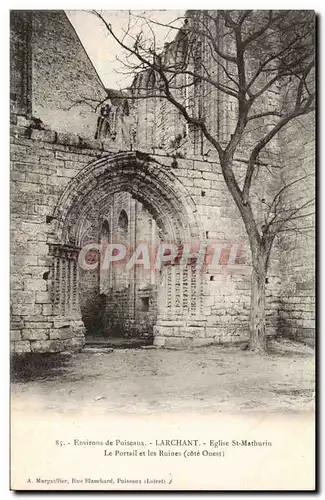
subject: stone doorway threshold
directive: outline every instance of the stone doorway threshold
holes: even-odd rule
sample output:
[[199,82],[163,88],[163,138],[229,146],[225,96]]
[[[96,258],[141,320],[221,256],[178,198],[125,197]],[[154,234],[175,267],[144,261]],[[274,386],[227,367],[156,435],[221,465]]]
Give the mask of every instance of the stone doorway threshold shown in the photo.
[[139,348],[145,346],[151,346],[153,343],[152,339],[148,340],[144,339],[129,338],[119,337],[110,337],[108,338],[96,336],[86,336],[86,342],[85,347],[90,348],[99,348],[103,349],[108,348]]

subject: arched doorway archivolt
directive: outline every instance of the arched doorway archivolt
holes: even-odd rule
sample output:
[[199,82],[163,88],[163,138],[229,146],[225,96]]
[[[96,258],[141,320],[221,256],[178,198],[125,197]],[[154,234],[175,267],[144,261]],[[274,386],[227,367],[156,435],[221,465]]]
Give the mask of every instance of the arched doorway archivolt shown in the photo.
[[108,155],[88,165],[68,184],[59,201],[53,215],[55,223],[54,233],[59,243],[79,246],[84,223],[90,210],[99,210],[115,192],[127,191],[135,198],[142,202],[152,214],[158,225],[164,229],[169,238],[177,243],[188,242],[195,238],[199,240],[199,231],[195,215],[195,205],[186,188],[170,169],[147,155],[137,152],[128,152]]

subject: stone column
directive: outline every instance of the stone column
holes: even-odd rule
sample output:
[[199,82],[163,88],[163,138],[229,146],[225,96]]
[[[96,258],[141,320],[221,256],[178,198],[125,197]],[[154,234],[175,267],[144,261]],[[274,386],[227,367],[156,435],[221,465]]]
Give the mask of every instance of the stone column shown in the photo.
[[79,274],[78,269],[78,261],[79,249],[69,245],[49,244],[49,252],[53,259],[51,269],[51,293],[53,308],[53,327],[50,332],[50,339],[60,342],[59,350],[75,350],[83,347],[85,340],[85,328],[82,320],[79,302],[78,283]]

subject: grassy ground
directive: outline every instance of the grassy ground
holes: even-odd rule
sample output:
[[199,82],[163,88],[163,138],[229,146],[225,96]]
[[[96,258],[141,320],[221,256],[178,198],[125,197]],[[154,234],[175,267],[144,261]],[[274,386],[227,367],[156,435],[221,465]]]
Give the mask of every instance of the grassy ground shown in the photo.
[[265,355],[256,355],[236,347],[213,346],[184,350],[146,349],[87,350],[73,355],[36,356],[12,363],[11,393],[12,409],[17,410],[40,409],[63,413],[97,407],[101,410],[137,413],[152,413],[164,411],[211,412],[261,411],[274,412],[299,412],[313,409],[314,379],[314,350],[304,345],[286,342],[273,342],[270,352]]

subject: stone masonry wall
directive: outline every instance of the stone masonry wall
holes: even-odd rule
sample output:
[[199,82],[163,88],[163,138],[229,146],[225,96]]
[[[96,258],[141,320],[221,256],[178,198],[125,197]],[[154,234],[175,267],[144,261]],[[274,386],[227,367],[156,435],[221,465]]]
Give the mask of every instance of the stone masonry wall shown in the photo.
[[84,340],[84,327],[76,318],[64,321],[53,314],[53,310],[50,283],[51,259],[47,242],[51,235],[51,222],[47,217],[51,215],[65,186],[85,165],[96,158],[98,150],[74,147],[72,143],[79,144],[78,136],[69,137],[49,131],[31,130],[29,122],[24,118],[17,117],[18,125],[12,127],[10,158],[11,160],[11,335],[13,352],[54,351],[82,347]]
[[[56,10],[33,10],[32,15],[32,29],[31,42],[32,64],[32,108],[33,116],[42,120],[44,124],[57,131],[77,133],[87,137],[94,137],[96,132],[97,114],[89,104],[94,104],[93,99],[100,101],[105,100],[106,92],[78,37],[64,12]],[[93,100],[87,102],[87,98]]]
[[[267,284],[268,306],[267,319],[268,331],[308,341],[314,337],[315,307],[315,279],[314,216],[301,217],[314,211],[313,205],[308,205],[304,211],[297,213],[294,222],[287,224],[288,231],[279,234],[274,241]],[[293,184],[292,189],[285,190],[281,204],[285,210],[297,208],[315,197],[314,176],[315,167],[314,116],[310,115],[294,121],[280,134],[276,135],[259,158],[264,166],[258,168],[258,175],[254,180],[251,191],[253,209],[260,228],[263,224],[268,205],[279,190],[300,177],[306,176],[302,184]],[[148,115],[137,114],[139,145],[149,148],[155,145],[166,150],[172,156],[184,158],[176,163],[188,162],[191,158],[211,162],[216,156],[210,143],[186,124],[170,103],[157,100],[154,104],[150,98],[150,105],[155,111]],[[223,182],[220,172],[213,167],[211,172],[188,172],[183,181],[189,188],[197,205],[198,212],[205,220],[204,227],[214,226],[214,219],[218,221],[221,237],[235,238],[237,234],[246,241],[246,235],[242,231],[239,214]],[[198,87],[193,86],[175,93],[180,102],[188,107],[196,117],[200,105],[209,131],[224,145],[235,129],[237,112],[235,99],[202,82]],[[246,161],[254,145],[278,119],[270,116],[253,120],[246,129],[244,138],[236,154],[237,158]],[[211,297],[207,301],[212,303],[208,309],[212,314],[208,322],[215,322],[214,316],[222,316],[223,304],[233,309],[231,303],[234,296],[236,311],[236,293],[229,294],[231,286],[224,277],[212,278],[206,289],[209,295],[222,297],[224,287],[226,299],[224,303]],[[277,82],[256,102],[253,114],[259,113],[265,109],[280,109],[286,93]],[[237,318],[235,313],[231,321],[236,324],[238,319],[238,327],[229,326],[231,332],[246,329],[248,324],[250,285],[244,277],[242,283],[238,283],[238,287],[247,290],[247,310]],[[207,50],[202,45],[198,50],[199,57],[212,76],[222,82],[222,72]],[[235,174],[241,187],[243,178],[243,163],[236,161]],[[163,56],[172,64],[174,60],[172,45],[168,43]],[[247,71],[254,73],[258,63],[253,50]],[[147,140],[141,142],[145,129],[153,130],[154,144]],[[178,74],[175,87],[188,84],[186,75]],[[225,40],[223,50],[231,50],[231,40]],[[145,75],[141,79],[136,79],[134,84],[142,88]],[[140,99],[134,109],[135,114],[144,105]],[[220,198],[220,193],[228,202],[226,206]],[[246,263],[249,263],[249,250],[247,246]],[[232,284],[241,277],[236,276],[231,279]],[[152,88],[148,85],[148,92],[153,93]],[[223,328],[220,318],[219,331]],[[174,44],[177,48],[177,34]],[[273,173],[269,177],[266,170]],[[260,13],[254,12],[258,19]],[[216,11],[210,11],[212,17]]]
[[[138,338],[144,335],[149,335],[149,329],[152,337],[152,326],[157,313],[157,306],[154,291],[146,290],[147,286],[151,285],[152,277],[151,270],[145,269],[140,265],[130,270],[125,270],[126,260],[123,264],[119,262],[112,265],[108,271],[101,271],[101,281],[102,299],[102,330],[96,334],[106,337],[134,337]],[[147,243],[151,250],[154,231],[152,227],[154,224],[152,215],[146,210],[140,202],[135,199],[127,191],[114,194],[109,207],[105,215],[110,225],[110,242],[124,244],[127,250],[127,254],[131,255],[140,243]],[[125,226],[121,227],[120,217],[122,212],[126,215]]]
[[14,114],[16,113],[30,115],[31,113],[31,90],[32,85],[31,72],[31,13],[27,11],[11,11],[10,14],[10,112]]
[[[165,327],[166,321],[160,321],[156,330],[159,345],[182,345],[185,337],[185,345],[202,345],[216,343],[243,341],[248,339],[249,329],[251,261],[249,246],[245,230],[238,210],[225,186],[220,166],[206,157],[200,157],[196,155],[185,159],[177,159],[177,166],[173,168],[175,173],[187,187],[196,205],[197,216],[205,235],[205,242],[209,245],[222,242],[225,246],[221,254],[220,266],[216,269],[203,273],[201,277],[202,285],[202,308],[199,316],[186,322],[182,319],[178,323],[176,314],[174,327],[170,329],[170,338],[160,338],[160,326]],[[267,335],[277,335],[278,293],[280,284],[279,273],[279,251],[276,244],[273,250],[271,259],[266,292]],[[228,265],[231,249],[237,246],[236,258],[233,264]],[[163,327],[164,336],[166,331]]]
[[[50,351],[82,347],[84,340],[84,330],[75,318],[65,318],[65,323],[53,314],[49,274],[51,263],[47,242],[54,238],[50,217],[62,192],[72,178],[85,166],[103,154],[95,140],[81,148],[78,136],[31,129],[23,118],[18,118],[18,125],[13,127],[11,141],[11,245],[12,332],[13,348],[15,352]],[[234,266],[221,266],[214,274],[206,273],[203,277],[202,299],[204,328],[199,330],[192,329],[178,330],[178,337],[188,338],[191,343],[200,334],[202,340],[196,340],[196,344],[247,339],[248,330],[250,266],[248,246],[243,226],[233,202],[224,187],[224,182],[218,165],[205,157],[180,159],[172,168],[170,158],[158,155],[152,150],[152,155],[163,165],[172,170],[176,177],[185,185],[195,203],[198,223],[207,241],[239,242],[241,248]],[[273,334],[277,319],[277,308],[274,304],[274,290],[277,286],[278,277],[275,271],[270,273],[268,309],[268,323]],[[180,339],[171,338],[169,342],[179,342]],[[223,258],[227,260],[228,245]],[[159,168],[156,173],[159,179]]]
[[[65,14],[60,11],[16,11],[11,21],[11,124],[11,336],[13,352],[52,352],[82,348],[84,341],[85,328],[79,313],[64,315],[58,312],[52,278],[56,271],[52,256],[58,251],[64,251],[70,264],[59,268],[58,277],[81,282],[79,300],[83,307],[86,294],[92,294],[92,302],[88,302],[89,324],[100,314],[101,304],[98,300],[99,277],[96,272],[81,276],[75,269],[74,254],[68,246],[60,250],[48,244],[56,241],[55,225],[51,217],[62,193],[72,179],[87,165],[104,156],[131,149],[135,132],[133,148],[149,155],[156,161],[150,171],[156,185],[160,186],[162,177],[171,183],[178,179],[187,190],[186,197],[194,203],[193,215],[200,230],[200,240],[194,243],[224,243],[220,266],[212,271],[208,269],[190,282],[199,295],[191,304],[195,314],[187,316],[180,303],[180,281],[177,290],[169,286],[179,271],[176,267],[166,270],[160,289],[167,284],[164,297],[174,307],[172,320],[159,312],[154,332],[156,345],[195,345],[247,339],[250,303],[250,250],[240,215],[226,187],[216,156],[199,134],[180,120],[179,113],[164,101],[152,99],[137,100],[115,145],[92,139],[96,131],[97,116],[84,101],[88,98],[101,100],[106,96],[105,91],[86,53]],[[267,287],[267,333],[284,335],[313,342],[315,310],[313,228],[314,222],[312,205],[306,205],[305,210],[296,217],[290,230],[276,238],[272,252]],[[314,196],[314,141],[313,116],[309,116],[293,123],[269,145],[268,150],[259,158],[262,163],[252,186],[254,211],[261,227],[266,208],[259,200],[271,198],[279,188],[279,182],[274,182],[272,170],[285,185],[305,176],[304,182],[287,190],[282,200],[282,209],[302,206]],[[204,105],[204,112],[215,125],[214,131],[221,141],[227,140],[233,129],[236,112],[233,102],[216,92],[210,96],[205,85],[183,95],[184,102],[193,100],[193,106]],[[241,186],[245,165],[245,142],[235,167]],[[247,144],[254,142],[266,122],[257,122],[246,138]],[[135,303],[137,311],[147,314],[147,295]],[[182,219],[164,208],[169,227]],[[276,106],[280,90],[271,88],[267,99]],[[230,265],[226,265],[229,255],[237,245],[236,260]],[[89,238],[96,239],[100,233],[95,221]],[[156,296],[148,294],[155,312]],[[160,176],[164,168],[172,176]],[[131,123],[137,130],[125,131]],[[156,205],[155,219],[161,215]],[[148,204],[152,195],[147,189]]]
[[282,234],[279,242],[280,250],[281,281],[280,298],[279,333],[286,336],[313,344],[315,340],[315,204],[315,125],[313,113],[294,121],[283,131],[283,154],[285,158],[284,179],[284,184],[289,186],[283,201],[284,208],[296,209],[305,206],[305,208],[296,212],[291,223],[287,225],[288,230]]

